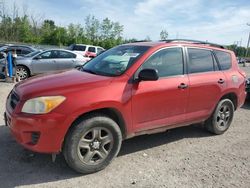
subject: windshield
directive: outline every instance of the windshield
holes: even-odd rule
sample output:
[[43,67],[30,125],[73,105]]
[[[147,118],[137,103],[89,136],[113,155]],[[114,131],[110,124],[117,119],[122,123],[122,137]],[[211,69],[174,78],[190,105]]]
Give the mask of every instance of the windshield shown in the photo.
[[24,57],[32,57],[36,55],[42,51],[35,51],[33,52],[32,52],[28,54],[24,55]]
[[93,59],[83,66],[83,71],[89,72],[93,74],[96,74],[106,76],[118,76],[124,73],[128,68],[132,66],[137,59],[147,51],[147,50],[151,47],[147,46],[123,45],[125,46],[119,46],[111,49],[101,54]]

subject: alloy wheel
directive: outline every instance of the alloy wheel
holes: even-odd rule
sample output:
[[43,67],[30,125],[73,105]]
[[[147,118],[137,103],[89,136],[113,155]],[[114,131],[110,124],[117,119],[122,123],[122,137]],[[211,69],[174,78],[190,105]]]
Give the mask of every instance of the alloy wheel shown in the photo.
[[229,125],[232,118],[231,119],[231,114],[230,107],[226,104],[222,104],[219,109],[218,114],[217,112],[216,123],[217,125],[220,130],[224,130],[228,128]]
[[78,144],[78,156],[80,160],[84,163],[88,165],[95,165],[100,163],[107,158],[113,146],[114,139],[112,134],[108,129],[100,127],[96,127],[91,129],[84,134],[80,140]]
[[27,69],[26,69],[22,67],[17,67],[16,72],[17,76],[22,80],[29,78],[28,77],[28,73]]

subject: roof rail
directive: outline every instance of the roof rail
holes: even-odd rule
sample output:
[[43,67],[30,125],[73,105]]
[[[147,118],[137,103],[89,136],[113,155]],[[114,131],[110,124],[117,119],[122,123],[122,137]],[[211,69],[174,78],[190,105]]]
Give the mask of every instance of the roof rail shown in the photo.
[[131,42],[151,42],[151,40],[144,39],[146,40],[136,40]]
[[168,39],[166,40],[161,40],[161,41],[169,43],[174,42],[185,42],[195,44],[202,44],[206,45],[220,48],[224,49],[226,48],[222,45],[212,43],[205,41],[194,40],[188,39]]

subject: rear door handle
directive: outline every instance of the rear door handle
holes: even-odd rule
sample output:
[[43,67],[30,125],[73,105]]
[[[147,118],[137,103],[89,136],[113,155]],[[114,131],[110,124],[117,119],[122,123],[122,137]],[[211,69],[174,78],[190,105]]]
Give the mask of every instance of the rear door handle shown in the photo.
[[185,89],[189,86],[187,84],[183,83],[182,83],[177,87],[180,89]]
[[218,82],[219,84],[223,84],[225,81],[223,79],[219,79]]

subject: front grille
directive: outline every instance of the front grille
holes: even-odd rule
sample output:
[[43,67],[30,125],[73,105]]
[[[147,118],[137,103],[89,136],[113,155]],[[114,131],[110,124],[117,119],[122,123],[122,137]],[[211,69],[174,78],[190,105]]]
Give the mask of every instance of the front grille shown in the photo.
[[32,132],[31,137],[31,144],[35,145],[35,143],[36,145],[40,137],[40,133],[38,132]]
[[19,96],[13,91],[11,92],[9,98],[10,96],[9,102],[10,100],[10,105],[12,109],[15,109],[16,106],[20,100]]

